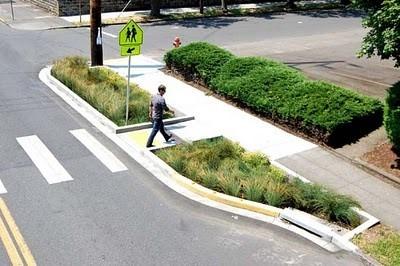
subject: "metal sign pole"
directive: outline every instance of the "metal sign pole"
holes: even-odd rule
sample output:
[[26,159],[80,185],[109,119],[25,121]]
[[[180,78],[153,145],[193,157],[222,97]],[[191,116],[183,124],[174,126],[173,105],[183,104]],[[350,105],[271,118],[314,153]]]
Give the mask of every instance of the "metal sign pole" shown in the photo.
[[12,16],[12,20],[14,20],[14,15],[13,4],[13,0],[10,0],[11,10]]
[[128,75],[127,84],[126,101],[126,118],[125,125],[127,125],[128,121],[129,106],[129,102],[130,86],[130,77],[131,61],[131,55],[129,55],[128,64]]

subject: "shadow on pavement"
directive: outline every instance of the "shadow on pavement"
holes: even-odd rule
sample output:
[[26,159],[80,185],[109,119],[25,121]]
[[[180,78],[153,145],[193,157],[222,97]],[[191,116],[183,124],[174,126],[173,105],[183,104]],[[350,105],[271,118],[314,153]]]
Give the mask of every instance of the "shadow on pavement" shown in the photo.
[[171,21],[163,21],[154,23],[154,25],[169,25],[174,26],[172,25],[188,28],[214,28],[218,29],[221,28],[226,27],[237,22],[244,21],[247,19],[243,17],[239,18],[235,17],[214,17],[212,18],[190,19],[186,19]]
[[366,14],[365,13],[361,11],[352,9],[346,10],[342,10],[336,9],[338,10],[328,10],[308,11],[304,11],[298,12],[299,15],[320,18],[332,18],[351,17],[356,17],[354,18],[362,17]]

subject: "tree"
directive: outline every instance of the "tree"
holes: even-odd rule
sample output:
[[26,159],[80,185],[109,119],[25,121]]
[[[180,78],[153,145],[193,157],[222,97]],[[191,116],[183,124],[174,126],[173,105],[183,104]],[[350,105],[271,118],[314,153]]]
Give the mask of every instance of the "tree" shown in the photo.
[[204,12],[204,1],[203,0],[199,0],[199,10],[200,14],[203,14]]
[[[395,67],[400,67],[400,0],[353,0],[356,6],[363,9],[367,12],[367,16],[363,20],[363,26],[370,29],[366,36],[364,37],[360,53],[360,55],[369,57],[373,55],[377,55],[382,59],[388,59],[392,58],[395,62]],[[394,149],[400,157],[400,81],[388,89],[388,95],[385,102],[384,125],[389,139],[392,144]],[[397,166],[400,166],[399,159],[397,160]]]
[[151,9],[150,16],[159,17],[160,15],[160,7],[161,3],[160,2],[162,1],[158,0],[152,0],[150,1],[151,7]]
[[294,0],[288,0],[286,4],[287,7],[291,9],[294,9],[296,6],[294,2],[296,1]]
[[224,13],[226,13],[228,11],[227,6],[227,0],[221,0],[221,7]]
[[91,54],[91,66],[99,66],[103,65],[103,54],[102,43],[101,10],[101,0],[90,0],[90,32]]
[[367,16],[363,20],[363,26],[369,29],[369,31],[363,40],[362,46],[359,55],[370,57],[373,55],[377,55],[382,59],[394,59],[396,67],[400,67],[400,0],[353,0],[355,6],[363,9],[367,12]]

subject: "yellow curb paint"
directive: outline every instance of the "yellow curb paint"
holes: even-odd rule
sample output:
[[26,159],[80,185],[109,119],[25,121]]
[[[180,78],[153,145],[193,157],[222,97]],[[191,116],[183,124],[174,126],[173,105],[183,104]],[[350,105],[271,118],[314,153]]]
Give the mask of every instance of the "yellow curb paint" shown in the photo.
[[12,265],[23,265],[22,259],[21,258],[10,236],[4,223],[2,218],[0,218],[0,237],[2,241],[10,260]]
[[222,194],[211,190],[200,185],[175,173],[176,174],[172,175],[173,179],[182,186],[194,193],[207,198],[211,200],[226,204],[235,207],[263,214],[268,216],[277,217],[279,216],[280,212],[273,207],[267,208],[270,206],[257,206],[256,207],[257,203],[253,203],[243,199],[237,198],[227,195]]
[[[127,133],[128,138],[136,144],[140,146],[141,147],[145,147],[147,142],[147,140],[151,132],[151,130],[139,130],[137,131],[132,131],[134,132]],[[153,145],[158,147],[161,146],[162,146],[162,142],[160,139],[160,133],[158,133],[155,138],[153,142]]]
[[[0,200],[0,210],[11,232],[26,263],[26,265],[31,266],[35,266],[37,265],[30,250],[21,234],[19,229],[10,213],[10,212],[3,199],[1,197]],[[20,264],[15,264],[18,265]]]

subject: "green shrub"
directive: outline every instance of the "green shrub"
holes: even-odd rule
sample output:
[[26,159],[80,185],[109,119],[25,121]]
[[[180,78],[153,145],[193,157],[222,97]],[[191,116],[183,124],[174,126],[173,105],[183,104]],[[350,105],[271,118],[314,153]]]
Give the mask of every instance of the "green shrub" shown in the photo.
[[384,114],[384,123],[387,134],[389,139],[396,149],[400,152],[400,82],[398,82],[389,89],[387,99],[386,97],[386,102]]
[[[50,73],[61,82],[68,87],[95,108],[101,113],[118,125],[125,125],[126,85],[126,80],[109,69],[97,67],[95,68],[89,68],[86,58],[75,56],[64,58],[56,61]],[[135,124],[149,121],[148,114],[148,104],[150,100],[150,94],[134,85],[131,85],[128,120],[128,124]]]
[[263,58],[257,57],[235,57],[225,63],[220,69],[218,76],[222,77],[226,80],[233,79],[231,78],[236,78],[248,75],[251,71],[257,68],[262,67],[285,67],[283,64],[272,60],[268,60]]
[[226,62],[234,56],[227,51],[220,48],[214,45],[202,42],[193,43],[167,52],[164,57],[167,67],[176,69],[183,74],[188,77],[195,80],[199,79],[206,84],[219,72],[219,68]]
[[[381,125],[382,121],[383,106],[379,101],[368,98],[338,86],[325,82],[307,80],[300,72],[283,64],[262,58],[250,57],[238,58],[216,46],[205,43],[193,43],[181,48],[172,50],[165,55],[167,67],[174,68],[189,79],[196,80],[200,79],[213,90],[277,122],[300,131],[316,139],[334,147],[340,146],[355,140]],[[390,123],[391,120],[397,121],[399,115],[396,109],[388,116],[387,123],[393,125],[391,131],[396,132],[398,123]]]
[[242,155],[243,162],[252,168],[261,168],[259,167],[266,169],[270,166],[270,162],[268,158],[265,154],[258,152],[244,152]]

